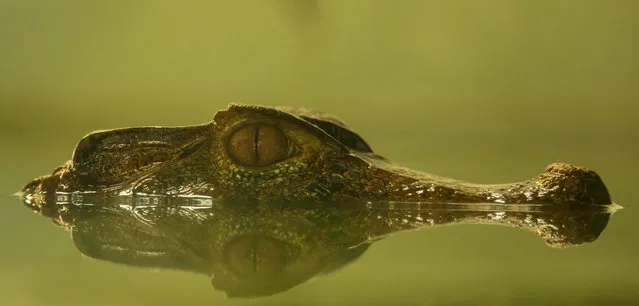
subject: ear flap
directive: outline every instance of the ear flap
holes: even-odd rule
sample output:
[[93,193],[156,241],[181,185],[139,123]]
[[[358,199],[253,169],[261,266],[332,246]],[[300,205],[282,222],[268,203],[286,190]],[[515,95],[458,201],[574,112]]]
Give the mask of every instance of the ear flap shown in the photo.
[[74,172],[90,185],[106,186],[121,182],[147,171],[153,166],[171,159],[191,148],[206,130],[203,126],[173,128],[155,127],[131,128],[95,132],[86,136],[79,142],[74,151],[72,165]]
[[305,120],[315,125],[339,141],[346,146],[355,151],[367,153],[371,153],[373,152],[371,148],[359,135],[354,132],[340,119],[328,113],[303,108],[283,107],[279,107],[276,109],[296,115]]

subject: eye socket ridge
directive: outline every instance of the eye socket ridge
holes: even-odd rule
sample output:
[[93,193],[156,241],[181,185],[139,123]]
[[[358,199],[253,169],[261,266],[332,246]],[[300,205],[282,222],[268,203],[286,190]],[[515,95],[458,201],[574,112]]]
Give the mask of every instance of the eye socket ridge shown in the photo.
[[230,156],[235,162],[245,166],[254,166],[261,167],[268,166],[285,159],[290,156],[290,149],[291,145],[288,137],[279,129],[271,125],[262,123],[252,123],[244,125],[232,132],[228,140],[228,144],[227,148]]

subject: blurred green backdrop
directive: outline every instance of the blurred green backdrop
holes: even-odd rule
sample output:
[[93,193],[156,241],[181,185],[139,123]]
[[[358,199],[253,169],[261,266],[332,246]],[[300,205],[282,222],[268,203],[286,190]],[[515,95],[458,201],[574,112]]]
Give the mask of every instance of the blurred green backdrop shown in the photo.
[[[339,1],[335,0],[219,1],[32,1],[2,0],[0,4],[0,183],[1,204],[4,209],[0,226],[0,297],[2,305],[267,305],[388,304],[409,305],[451,304],[534,305],[554,303],[580,305],[639,303],[639,249],[636,223],[639,141],[637,116],[639,96],[639,2],[618,0],[510,1]],[[564,250],[549,249],[535,235],[519,230],[486,226],[456,226],[397,235],[376,244],[357,262],[338,273],[316,279],[277,296],[255,300],[227,300],[222,293],[214,292],[206,277],[176,272],[157,273],[85,259],[75,250],[66,232],[32,214],[10,195],[33,177],[47,173],[68,159],[77,140],[92,130],[143,125],[187,125],[205,122],[229,102],[310,107],[331,112],[346,120],[380,153],[405,166],[470,181],[496,183],[525,179],[540,173],[549,162],[563,161],[590,167],[601,174],[616,202],[627,208],[614,216],[597,242]]]

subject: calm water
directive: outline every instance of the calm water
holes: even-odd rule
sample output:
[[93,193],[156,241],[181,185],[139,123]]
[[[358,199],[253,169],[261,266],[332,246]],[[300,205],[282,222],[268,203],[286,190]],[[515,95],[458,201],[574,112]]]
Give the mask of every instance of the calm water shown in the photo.
[[[639,99],[639,25],[636,17],[639,6],[635,1],[482,1],[466,1],[442,5],[413,0],[393,5],[386,1],[292,1],[281,0],[224,4],[184,4],[177,6],[154,1],[89,3],[30,1],[5,1],[0,4],[0,131],[2,138],[0,188],[4,210],[0,231],[4,244],[0,257],[0,294],[3,305],[304,305],[389,303],[404,305],[463,304],[512,305],[560,304],[565,305],[628,304],[639,303],[639,274],[636,220],[639,200],[635,191],[639,176],[639,124],[636,119]],[[230,299],[214,289],[206,276],[182,272],[133,268],[86,258],[76,249],[67,232],[26,209],[12,194],[35,176],[46,174],[70,158],[72,149],[80,138],[92,130],[144,125],[188,125],[206,122],[229,102],[310,107],[327,111],[347,121],[377,152],[399,164],[427,172],[480,183],[511,182],[535,177],[550,162],[563,161],[595,169],[603,178],[615,202],[626,208],[614,215],[597,241],[565,249],[548,248],[537,235],[518,229],[484,225],[457,225],[398,234],[373,244],[359,259],[336,273],[320,276],[280,294],[258,299]]]

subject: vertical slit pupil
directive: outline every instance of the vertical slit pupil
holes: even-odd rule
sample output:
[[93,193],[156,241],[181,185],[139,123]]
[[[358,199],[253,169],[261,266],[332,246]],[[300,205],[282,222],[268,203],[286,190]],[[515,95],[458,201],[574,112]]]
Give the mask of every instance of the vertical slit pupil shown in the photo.
[[256,162],[259,163],[259,135],[260,129],[259,125],[255,127],[255,128],[253,140],[253,144],[255,159]]
[[230,136],[227,147],[230,157],[240,164],[248,166],[267,166],[287,158],[289,151],[289,142],[285,135],[279,130],[273,126],[262,124],[252,124],[239,129]]

